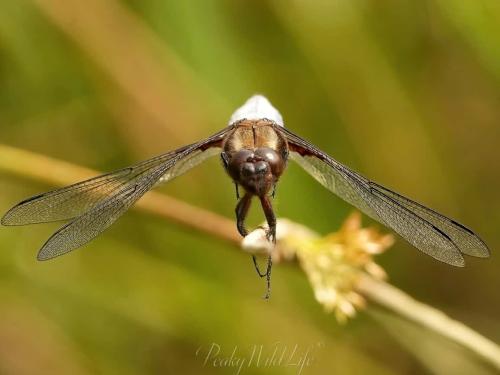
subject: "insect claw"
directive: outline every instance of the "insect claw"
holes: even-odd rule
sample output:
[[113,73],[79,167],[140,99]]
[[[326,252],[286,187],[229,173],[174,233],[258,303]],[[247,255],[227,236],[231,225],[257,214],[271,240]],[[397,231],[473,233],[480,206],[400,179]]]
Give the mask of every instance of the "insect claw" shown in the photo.
[[274,244],[276,244],[276,227],[270,227],[266,232],[266,237],[268,241]]

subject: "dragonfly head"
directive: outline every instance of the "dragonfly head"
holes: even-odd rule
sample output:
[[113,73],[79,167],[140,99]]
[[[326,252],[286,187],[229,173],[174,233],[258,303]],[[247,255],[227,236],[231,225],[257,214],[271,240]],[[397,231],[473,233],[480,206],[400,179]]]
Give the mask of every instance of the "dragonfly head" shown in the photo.
[[271,190],[283,171],[284,167],[284,162],[277,152],[269,148],[259,148],[254,151],[245,149],[235,152],[229,159],[227,165],[227,169],[232,178],[247,191],[258,196],[262,196],[266,194]]

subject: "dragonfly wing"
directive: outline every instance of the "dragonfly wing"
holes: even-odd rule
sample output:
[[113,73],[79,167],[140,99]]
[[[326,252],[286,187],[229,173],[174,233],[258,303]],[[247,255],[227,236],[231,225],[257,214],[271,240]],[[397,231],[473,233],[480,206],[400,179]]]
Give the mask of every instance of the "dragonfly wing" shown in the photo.
[[8,211],[2,218],[1,224],[7,226],[32,224],[72,219],[86,211],[106,196],[125,184],[128,181],[134,178],[133,173],[133,168],[126,168],[111,173],[100,176],[66,187],[58,189],[29,198],[19,203]]
[[473,231],[462,224],[439,213],[421,204],[388,189],[376,183],[371,182],[372,188],[379,194],[385,195],[409,210],[416,213],[421,217],[434,225],[449,236],[453,241],[458,246],[462,253],[472,256],[485,258],[490,256],[490,252],[487,246]]
[[39,251],[38,260],[47,260],[62,255],[86,244],[101,233],[111,225],[137,201],[141,197],[154,186],[159,179],[165,172],[175,164],[176,160],[172,159],[165,163],[158,165],[154,169],[148,170],[148,173],[129,181],[110,195],[105,197],[89,210],[77,217],[54,233]]
[[66,219],[72,219],[69,223],[65,225],[52,235],[39,252],[38,260],[46,260],[64,254],[84,245],[104,231],[124,213],[142,196],[159,182],[162,178],[168,181],[187,171],[209,157],[214,155],[221,146],[224,135],[230,129],[226,129],[203,141],[176,150],[127,168],[101,176],[64,188],[40,195],[22,202],[9,211],[2,219],[2,225],[18,225]]
[[461,266],[465,263],[462,254],[485,257],[489,255],[489,251],[483,241],[468,228],[422,205],[402,196],[367,179],[329,156],[308,142],[283,127],[278,129],[286,138],[289,145],[291,159],[295,161],[325,187],[372,218],[388,226],[421,251],[441,261],[456,266]]
[[222,131],[205,140],[161,155],[129,167],[99,176],[65,187],[44,193],[27,199],[21,202],[8,211],[1,219],[1,225],[23,225],[74,219],[97,205],[111,195],[120,193],[132,186],[145,175],[149,174],[160,166],[168,164],[172,159],[177,161],[165,171],[165,175],[159,178],[163,181],[171,180],[219,151],[222,138],[228,129]]
[[105,199],[93,208],[61,228],[57,232],[53,234],[40,250],[37,257],[38,260],[47,260],[64,254],[82,246],[90,241],[101,233],[111,225],[138,199],[145,193],[146,185],[141,188],[137,185],[133,185],[121,189],[111,197]]

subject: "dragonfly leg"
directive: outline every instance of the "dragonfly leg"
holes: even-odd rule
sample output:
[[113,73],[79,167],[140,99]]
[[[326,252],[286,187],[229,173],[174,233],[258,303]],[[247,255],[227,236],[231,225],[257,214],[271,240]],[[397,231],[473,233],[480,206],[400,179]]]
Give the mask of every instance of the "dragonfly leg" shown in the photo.
[[274,184],[272,189],[271,196],[274,200],[275,197],[276,191],[276,184]]
[[[269,228],[266,234],[267,239],[274,244],[276,243],[276,219],[271,203],[269,196],[265,195],[260,197],[261,203],[266,219]],[[266,300],[270,298],[271,288],[272,257],[269,253],[267,263],[267,268],[265,273],[260,272],[257,267],[255,268],[258,270],[259,276],[263,277],[266,276],[267,286],[267,290],[264,296]],[[254,261],[255,265],[256,263],[255,259]],[[273,192],[274,195],[274,189]]]
[[237,205],[235,210],[237,221],[237,228],[240,235],[244,237],[248,234],[248,230],[245,227],[244,223],[250,207],[252,196],[250,193],[246,193],[239,201]]
[[270,255],[269,254],[268,259],[266,273],[267,288],[266,293],[264,296],[264,299],[268,300],[270,298],[271,290],[271,281],[272,261],[272,256]]
[[[244,237],[248,234],[248,231],[245,227],[244,222],[249,210],[251,201],[252,195],[247,192],[241,199],[238,203],[235,210],[237,219],[237,228],[239,233]],[[269,264],[270,260],[268,258],[268,267],[266,272],[261,272],[257,262],[256,256],[252,255],[253,262],[255,267],[256,271],[260,277],[267,277],[268,281],[268,291],[265,297],[267,299],[269,298],[270,290],[270,268]]]
[[269,197],[266,195],[260,197],[261,203],[266,219],[269,228],[266,234],[267,239],[274,244],[276,243],[276,218]]
[[238,183],[234,182],[236,194],[236,198],[239,199],[240,199],[239,188]]
[[252,257],[256,271],[261,278],[266,277],[267,284],[267,288],[266,293],[263,298],[267,300],[270,296],[271,290],[271,282],[272,260],[272,256],[268,255],[266,272],[261,272],[255,255],[252,256]]

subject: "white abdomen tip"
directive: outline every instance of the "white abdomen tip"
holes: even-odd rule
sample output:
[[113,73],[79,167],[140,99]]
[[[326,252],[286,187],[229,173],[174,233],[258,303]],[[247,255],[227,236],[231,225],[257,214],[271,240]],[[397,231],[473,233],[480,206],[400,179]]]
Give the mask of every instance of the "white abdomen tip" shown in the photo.
[[244,105],[237,109],[232,115],[229,121],[229,126],[235,122],[245,119],[249,120],[253,120],[268,119],[273,121],[280,126],[284,126],[283,119],[281,115],[277,109],[271,104],[267,98],[261,95],[254,95],[246,101]]

